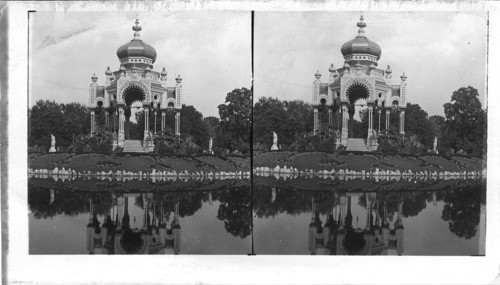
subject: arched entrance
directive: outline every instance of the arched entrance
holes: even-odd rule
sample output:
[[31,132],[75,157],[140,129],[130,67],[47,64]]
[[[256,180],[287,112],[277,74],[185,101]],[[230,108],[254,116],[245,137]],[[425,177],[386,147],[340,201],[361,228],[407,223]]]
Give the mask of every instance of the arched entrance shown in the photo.
[[146,95],[142,89],[136,86],[131,86],[124,91],[123,96],[123,100],[125,104],[124,109],[125,120],[124,129],[124,135],[126,140],[131,139],[143,139],[143,137],[135,137],[138,135],[134,133],[131,137],[131,131],[130,129],[132,124],[130,118],[134,112],[135,113],[133,109],[137,109],[136,111],[140,110],[140,109],[144,110],[143,106],[143,102],[146,98]]
[[[371,93],[369,83],[357,80],[355,80],[345,88],[345,99],[342,103],[343,120],[342,129],[342,144],[347,145],[348,138],[354,138],[356,137],[366,139],[373,135],[373,112],[375,105],[371,98]],[[353,119],[358,105],[358,107],[367,106],[368,124],[367,132],[360,134],[358,129],[358,134],[355,136],[354,124],[360,124]]]
[[[368,105],[367,101],[370,96],[369,90],[367,86],[360,82],[355,82],[348,87],[346,92],[348,100],[348,113],[349,117],[348,126],[348,138],[366,138],[366,134],[360,134],[359,130],[360,124],[358,121],[355,121],[354,116],[356,113],[356,107],[362,107]],[[359,125],[356,129],[355,124]]]

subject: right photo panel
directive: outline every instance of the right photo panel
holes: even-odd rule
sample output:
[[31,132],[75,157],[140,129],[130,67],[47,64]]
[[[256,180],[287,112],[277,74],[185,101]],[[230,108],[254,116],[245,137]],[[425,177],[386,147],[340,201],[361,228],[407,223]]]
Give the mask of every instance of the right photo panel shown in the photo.
[[253,250],[256,255],[288,254],[293,255],[485,255],[487,118],[486,93],[488,21],[488,13],[428,12],[357,12],[256,12],[254,22],[253,171]]

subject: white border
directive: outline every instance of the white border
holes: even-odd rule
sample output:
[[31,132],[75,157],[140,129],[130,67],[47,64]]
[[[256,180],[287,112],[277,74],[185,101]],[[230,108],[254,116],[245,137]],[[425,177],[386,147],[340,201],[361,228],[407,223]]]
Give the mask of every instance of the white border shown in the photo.
[[288,283],[292,284],[317,283],[364,283],[401,284],[406,283],[421,284],[425,283],[442,284],[499,284],[500,265],[499,208],[500,197],[498,193],[500,156],[499,135],[500,118],[495,110],[489,112],[488,125],[488,168],[486,257],[365,257],[253,256],[90,256],[28,256],[27,181],[26,173],[27,165],[27,52],[28,10],[136,11],[201,9],[266,10],[323,10],[432,11],[490,11],[488,92],[487,101],[489,106],[500,106],[499,54],[500,38],[500,4],[492,2],[442,2],[438,3],[385,1],[323,2],[310,3],[281,1],[255,2],[228,2],[199,0],[199,2],[147,2],[143,4],[132,2],[73,2],[65,3],[53,2],[9,3],[9,109],[8,113],[9,147],[8,175],[9,179],[8,199],[9,213],[9,250],[7,254],[8,283],[62,283],[86,284],[93,282],[101,284],[132,283],[173,283],[177,284],[194,283]]

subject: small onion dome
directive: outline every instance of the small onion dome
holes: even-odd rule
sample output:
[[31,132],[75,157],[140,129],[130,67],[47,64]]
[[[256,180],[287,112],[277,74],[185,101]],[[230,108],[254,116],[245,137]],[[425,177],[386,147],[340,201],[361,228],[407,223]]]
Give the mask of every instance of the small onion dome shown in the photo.
[[177,83],[181,83],[182,82],[182,78],[181,78],[180,74],[179,74],[176,79],[175,79]]
[[349,69],[350,67],[349,63],[346,61],[345,60],[344,67],[344,68]]
[[95,73],[94,73],[92,77],[91,78],[93,82],[96,82],[98,78]]
[[148,66],[146,66],[145,70],[146,72],[150,72],[151,70],[152,69]]
[[333,73],[337,70],[334,68],[334,64],[332,63],[329,69],[330,74],[331,73]]
[[126,69],[123,65],[122,63],[120,66],[120,69],[119,70],[123,72],[127,70]]
[[401,78],[402,81],[406,81],[407,77],[403,71],[403,75],[402,73]]
[[375,63],[371,63],[370,67],[369,65],[370,70],[372,70],[376,68],[374,64]]
[[105,75],[109,76],[113,75],[112,74],[110,67],[108,65],[106,72],[105,70]]
[[315,74],[316,79],[320,79],[321,75],[319,72],[319,70],[317,70],[317,72]]
[[388,74],[391,74],[392,72],[392,70],[391,70],[389,65],[388,64],[386,71],[384,71]]
[[165,67],[163,67],[161,74],[162,77],[166,77],[167,75],[167,73]]

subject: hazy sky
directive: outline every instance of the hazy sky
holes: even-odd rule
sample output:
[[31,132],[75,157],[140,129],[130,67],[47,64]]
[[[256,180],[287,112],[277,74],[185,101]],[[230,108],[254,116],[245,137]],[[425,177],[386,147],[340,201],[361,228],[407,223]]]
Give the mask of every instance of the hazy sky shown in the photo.
[[[371,40],[379,44],[383,52],[378,66],[384,69],[390,64],[393,74],[393,83],[397,83],[403,71],[408,77],[407,102],[417,103],[431,115],[444,115],[443,104],[450,101],[452,92],[462,87],[472,86],[478,89],[484,109],[485,105],[486,55],[487,34],[486,13],[425,12],[385,13],[363,12],[366,24],[365,35]],[[344,61],[340,49],[344,43],[354,38],[358,33],[359,12],[257,12],[255,16],[255,66],[254,101],[263,96],[277,97],[286,100],[301,99],[310,103],[314,75],[318,69],[322,75],[322,81],[326,82],[329,76],[328,69],[333,62],[336,68],[342,67]]]
[[218,105],[224,103],[226,94],[236,88],[251,88],[251,23],[250,12],[214,11],[207,10],[171,13],[125,12],[114,13],[104,12],[36,12],[33,23],[32,54],[32,96],[30,96],[30,107],[39,99],[50,99],[61,103],[76,102],[88,104],[88,92],[92,74],[97,73],[99,85],[104,85],[106,68],[110,66],[113,71],[120,69],[116,51],[120,46],[132,40],[134,22],[137,14],[142,28],[141,39],[155,48],[157,52],[157,58],[153,69],[159,71],[166,66],[169,86],[175,86],[175,78],[179,73],[183,79],[183,100],[185,104],[193,105],[205,116],[218,116]]

